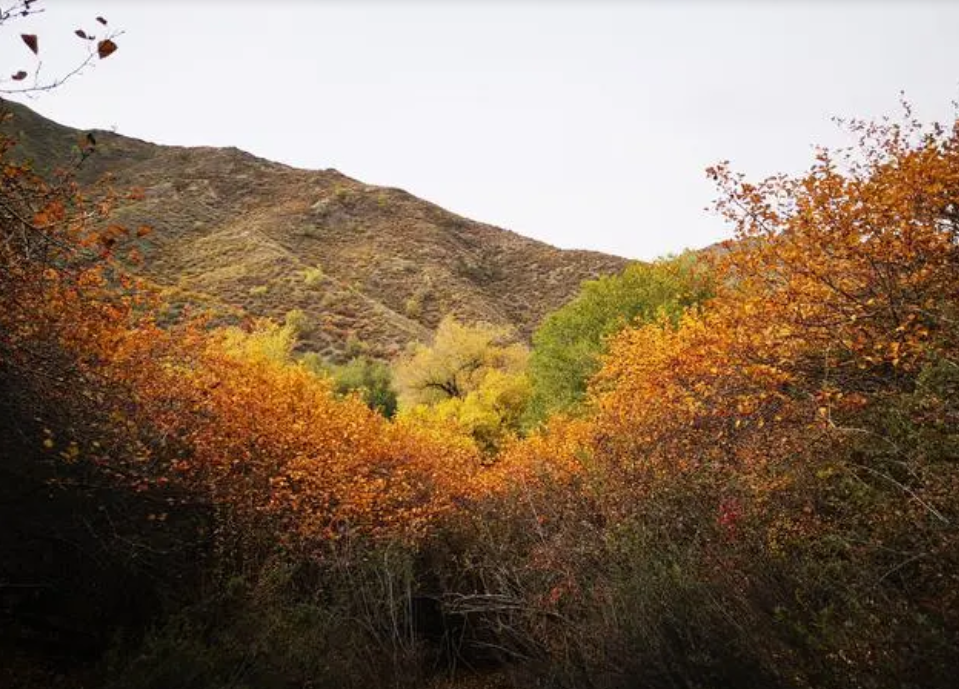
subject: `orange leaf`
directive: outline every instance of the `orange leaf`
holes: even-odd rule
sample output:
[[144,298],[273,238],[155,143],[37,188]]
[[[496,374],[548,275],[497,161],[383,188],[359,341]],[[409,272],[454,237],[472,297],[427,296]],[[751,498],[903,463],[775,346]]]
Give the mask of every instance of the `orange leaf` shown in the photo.
[[117,50],[117,46],[116,43],[109,39],[103,39],[98,44],[98,55],[100,59],[104,59]]

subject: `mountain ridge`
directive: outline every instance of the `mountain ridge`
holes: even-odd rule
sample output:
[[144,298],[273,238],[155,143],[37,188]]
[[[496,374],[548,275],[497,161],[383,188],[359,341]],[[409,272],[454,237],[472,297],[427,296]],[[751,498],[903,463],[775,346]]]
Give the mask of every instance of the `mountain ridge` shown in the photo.
[[82,131],[53,122],[19,103],[1,104],[13,117],[2,126],[17,139],[20,153],[42,171],[70,164],[88,144],[88,131],[96,143],[76,172],[80,185],[89,185],[109,174],[114,188],[139,192],[118,205],[114,221],[132,228],[145,224],[154,230],[136,246],[146,259],[143,272],[165,288],[173,304],[213,301],[235,312],[280,320],[291,310],[302,311],[301,348],[338,360],[363,352],[387,359],[412,341],[425,341],[442,317],[450,313],[466,321],[484,321],[513,327],[520,337],[528,339],[541,318],[573,297],[582,281],[622,270],[628,260],[594,251],[560,249],[503,228],[465,218],[398,188],[365,184],[334,169],[308,170],[264,159],[237,148],[165,146],[99,129]]

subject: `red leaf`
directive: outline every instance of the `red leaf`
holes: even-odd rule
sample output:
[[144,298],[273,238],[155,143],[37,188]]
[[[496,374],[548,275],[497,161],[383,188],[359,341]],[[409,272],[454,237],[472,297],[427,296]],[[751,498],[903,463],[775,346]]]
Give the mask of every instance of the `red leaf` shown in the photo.
[[116,43],[109,39],[103,39],[98,44],[98,55],[100,59],[104,59],[117,50],[117,46]]
[[11,76],[12,79],[17,81],[21,81],[27,77],[27,72],[21,70]]
[[20,34],[23,41],[27,46],[34,54],[38,54],[38,37],[34,34]]

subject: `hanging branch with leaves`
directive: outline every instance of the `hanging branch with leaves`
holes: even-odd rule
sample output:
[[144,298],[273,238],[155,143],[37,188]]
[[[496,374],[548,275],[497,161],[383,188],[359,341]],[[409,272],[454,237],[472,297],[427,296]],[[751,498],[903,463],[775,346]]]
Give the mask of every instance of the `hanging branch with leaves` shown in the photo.
[[[86,52],[83,58],[71,69],[65,73],[51,78],[45,78],[42,74],[43,63],[40,57],[40,40],[38,34],[28,33],[20,33],[20,40],[33,55],[36,63],[32,70],[22,68],[18,69],[5,79],[0,80],[0,96],[12,94],[28,94],[52,90],[62,85],[75,76],[81,73],[96,61],[106,59],[119,48],[115,40],[122,32],[110,30],[107,19],[98,15],[95,20],[99,27],[96,33],[79,28],[74,31],[74,35],[86,44]],[[23,0],[6,8],[0,8],[0,28],[15,20],[24,18],[44,11],[37,7],[37,0]]]

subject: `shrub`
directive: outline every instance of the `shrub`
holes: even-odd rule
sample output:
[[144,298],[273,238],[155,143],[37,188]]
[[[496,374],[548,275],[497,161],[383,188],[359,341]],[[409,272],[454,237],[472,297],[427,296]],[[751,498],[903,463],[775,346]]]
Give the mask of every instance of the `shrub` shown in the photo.
[[325,278],[325,275],[321,266],[317,264],[316,266],[304,269],[301,273],[304,283],[309,287],[313,287],[322,284]]

